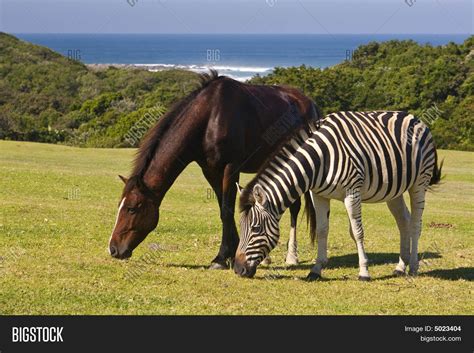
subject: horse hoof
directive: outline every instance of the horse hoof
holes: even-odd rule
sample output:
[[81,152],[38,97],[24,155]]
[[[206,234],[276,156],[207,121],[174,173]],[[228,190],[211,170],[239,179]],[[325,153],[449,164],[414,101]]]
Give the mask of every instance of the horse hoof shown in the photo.
[[226,264],[225,264],[214,262],[213,261],[209,267],[210,270],[225,270],[229,269],[229,266]]
[[397,277],[401,277],[405,275],[405,272],[401,271],[396,269],[396,270],[393,271],[393,275]]
[[371,280],[370,277],[366,276],[360,276],[358,277],[359,281],[367,282]]
[[306,280],[307,281],[309,282],[319,280],[322,278],[321,275],[313,272],[311,272],[307,275]]

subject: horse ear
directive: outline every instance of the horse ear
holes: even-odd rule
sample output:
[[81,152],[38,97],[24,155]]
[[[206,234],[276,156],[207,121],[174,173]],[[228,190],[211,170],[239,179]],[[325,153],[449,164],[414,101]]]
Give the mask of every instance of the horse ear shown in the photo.
[[125,185],[127,182],[128,180],[129,179],[121,175],[118,175],[118,176],[124,183]]
[[265,206],[267,202],[267,196],[264,190],[260,184],[256,184],[253,189],[253,196],[257,204],[258,204],[261,206],[265,207]]
[[236,181],[237,190],[239,194],[240,195],[241,195],[243,191],[243,187],[241,187]]

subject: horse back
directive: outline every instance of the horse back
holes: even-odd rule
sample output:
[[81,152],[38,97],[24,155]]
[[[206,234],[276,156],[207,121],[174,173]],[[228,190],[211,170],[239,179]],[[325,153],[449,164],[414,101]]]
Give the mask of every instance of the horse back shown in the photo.
[[242,172],[256,172],[268,157],[285,140],[304,125],[319,119],[319,115],[313,102],[298,90],[290,87],[276,86],[250,85],[227,78],[223,78],[210,85],[203,94],[202,100],[207,101],[208,120],[203,137],[204,150],[207,151],[207,160],[213,163],[240,163]]

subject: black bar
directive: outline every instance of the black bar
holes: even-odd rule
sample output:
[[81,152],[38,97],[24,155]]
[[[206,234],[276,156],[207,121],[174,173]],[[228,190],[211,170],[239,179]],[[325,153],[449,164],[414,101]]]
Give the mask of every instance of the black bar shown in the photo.
[[[473,335],[474,331],[473,316],[284,316],[259,316],[255,317],[241,316],[232,317],[228,316],[211,317],[153,316],[0,316],[0,353],[21,352],[89,352],[104,351],[108,352],[177,351],[185,349],[204,352],[218,350],[225,351],[229,348],[252,352],[272,349],[285,350],[289,352],[338,352],[342,351],[393,352],[399,349],[405,352],[473,352],[474,344]],[[63,343],[26,343],[12,342],[13,327],[63,327],[61,334]],[[460,337],[462,341],[438,341],[444,338]],[[435,341],[429,342],[420,340],[422,336],[427,337],[437,337]],[[426,332],[428,325],[432,330]]]

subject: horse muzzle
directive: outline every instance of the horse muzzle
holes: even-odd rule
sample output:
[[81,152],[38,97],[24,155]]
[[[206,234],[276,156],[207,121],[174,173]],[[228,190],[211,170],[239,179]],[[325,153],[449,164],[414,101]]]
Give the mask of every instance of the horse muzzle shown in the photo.
[[117,259],[126,259],[131,257],[132,255],[132,250],[128,249],[128,248],[121,251],[120,250],[119,248],[113,245],[110,245],[109,247],[109,251],[111,256]]

